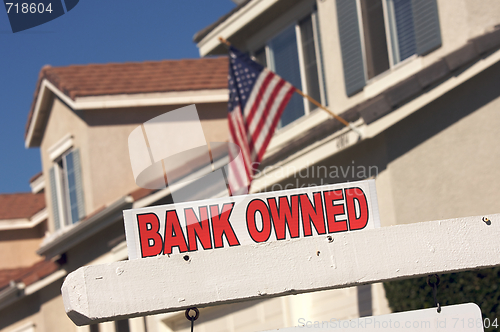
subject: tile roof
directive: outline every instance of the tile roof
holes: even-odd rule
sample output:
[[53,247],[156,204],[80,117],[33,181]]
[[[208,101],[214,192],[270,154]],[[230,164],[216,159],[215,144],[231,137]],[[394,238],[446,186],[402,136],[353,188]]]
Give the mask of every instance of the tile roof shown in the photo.
[[128,94],[180,91],[227,88],[227,57],[175,60],[153,61],[134,63],[113,63],[103,64],[73,65],[65,67],[53,67],[47,66],[42,69],[43,75],[60,90],[74,100],[76,97],[105,95]]
[[10,281],[23,282],[27,286],[41,279],[42,279],[56,271],[59,265],[52,261],[42,260],[28,267],[10,269],[6,269],[0,270],[0,291],[8,286],[9,286]]
[[32,194],[34,193],[17,193],[13,194],[0,194],[0,220],[5,219],[13,219],[28,218],[32,217],[35,213],[41,211],[45,206],[45,198],[44,193]]
[[120,63],[73,65],[61,67],[44,66],[40,72],[26,127],[26,134],[29,127],[40,88],[41,83],[45,78],[64,94],[74,100],[78,97],[110,95],[185,91],[227,88],[227,76],[228,64],[227,57],[173,60]]

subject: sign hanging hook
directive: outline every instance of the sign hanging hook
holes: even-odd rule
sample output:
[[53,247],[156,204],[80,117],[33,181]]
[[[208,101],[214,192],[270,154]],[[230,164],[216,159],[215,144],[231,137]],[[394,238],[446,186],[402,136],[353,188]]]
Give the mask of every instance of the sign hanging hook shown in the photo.
[[[429,275],[427,278],[427,284],[433,288],[433,297],[435,305],[437,308],[437,312],[440,313],[441,311],[441,307],[438,301],[437,300],[437,287],[440,283],[440,279],[438,275],[436,274],[432,274],[434,275]],[[435,277],[436,281],[435,282],[431,282],[431,278],[434,277]]]
[[[196,307],[192,307],[187,309],[186,308],[185,314],[186,320],[187,318],[190,322],[191,320],[191,332],[195,331],[194,330],[194,321],[198,319],[199,317],[199,311]],[[190,315],[190,311],[193,310],[195,313],[195,315],[193,316]]]

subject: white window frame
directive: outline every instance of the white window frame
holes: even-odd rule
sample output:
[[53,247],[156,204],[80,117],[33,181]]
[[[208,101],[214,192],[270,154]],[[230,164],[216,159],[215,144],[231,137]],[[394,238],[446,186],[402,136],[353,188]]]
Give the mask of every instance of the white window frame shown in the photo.
[[[323,71],[323,62],[321,58],[322,53],[320,48],[320,44],[318,28],[319,25],[317,11],[311,8],[308,14],[304,14],[288,21],[288,23],[280,29],[267,34],[267,37],[260,43],[260,47],[252,47],[250,53],[253,57],[257,51],[263,48],[265,49],[266,61],[269,69],[274,70],[274,64],[272,60],[271,51],[269,44],[274,38],[292,26],[295,26],[295,31],[298,55],[299,59],[299,70],[301,78],[302,91],[306,94],[308,94],[307,88],[306,73],[304,62],[304,57],[302,43],[301,32],[299,22],[310,16],[312,21],[313,32],[313,36],[315,43],[315,49],[318,72],[318,76],[320,91],[320,100],[318,102],[326,106],[326,88]],[[318,108],[311,109],[309,101],[305,98],[302,98],[304,106],[304,115],[300,117],[283,127],[279,127],[276,131],[279,132],[287,128],[300,119],[310,115],[310,114]]]
[[[53,213],[57,213],[59,218],[59,229],[63,229],[72,225],[70,200],[69,195],[69,185],[67,177],[67,169],[65,157],[74,150],[74,140],[72,134],[67,134],[48,149],[49,156],[52,162],[52,166],[54,169],[56,191],[58,211],[53,211]],[[63,184],[63,176],[66,180]],[[62,167],[58,164],[62,162]],[[51,188],[52,191],[55,188]]]
[[[68,227],[73,224],[71,217],[71,210],[69,192],[69,186],[67,174],[66,156],[74,150],[70,149],[62,154],[59,158],[55,160],[53,164],[55,171],[55,176],[57,193],[60,223],[60,228]],[[62,162],[62,167],[58,164]],[[65,181],[62,181],[64,177]]]
[[418,57],[417,53],[401,61],[396,62],[394,55],[395,51],[393,43],[393,34],[397,33],[394,27],[391,26],[390,15],[394,15],[389,10],[388,0],[381,0],[383,9],[385,31],[389,65],[389,69],[369,79],[368,79],[366,54],[365,45],[365,40],[361,7],[361,0],[355,0],[357,9],[358,18],[358,22],[360,37],[363,60],[363,67],[366,80],[366,85],[390,73],[394,70],[404,65]]

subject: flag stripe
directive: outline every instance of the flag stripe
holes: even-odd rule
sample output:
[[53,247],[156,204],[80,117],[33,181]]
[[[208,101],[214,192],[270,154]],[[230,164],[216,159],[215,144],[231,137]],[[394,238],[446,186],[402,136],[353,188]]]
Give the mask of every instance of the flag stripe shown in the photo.
[[[295,87],[292,86],[286,94],[281,103],[275,116],[271,127],[275,128],[287,104],[293,95],[295,91]],[[264,143],[263,143],[261,148],[258,153],[258,160],[262,160],[263,157],[267,147],[273,135],[270,131],[266,137]]]
[[[276,86],[282,79],[275,75],[273,75],[262,95],[259,101],[256,105],[255,116],[251,119],[245,119],[248,124],[248,132],[251,133],[255,131],[258,124],[265,116],[264,112]],[[250,135],[249,140],[253,139]]]
[[[239,146],[241,150],[241,154],[245,164],[250,163],[250,154],[248,150],[248,146],[245,139],[246,135],[242,135],[242,134],[238,127],[239,127],[237,119],[230,119],[229,123],[229,127],[231,136],[233,142]],[[245,167],[245,175],[251,180],[251,175],[247,167]],[[237,156],[231,156],[231,159],[235,159]],[[233,116],[233,117],[237,117],[237,114]],[[232,117],[231,114],[230,113],[230,117]]]
[[244,111],[244,115],[248,122],[251,122],[252,119],[266,89],[270,81],[275,75],[271,72],[265,69],[259,76],[254,87],[247,103],[247,106]]
[[252,150],[254,149],[254,145],[260,137],[259,137],[263,127],[266,122],[271,112],[271,110],[276,100],[276,98],[280,93],[281,89],[285,83],[285,80],[280,80],[276,85],[271,94],[269,99],[268,99],[262,114],[259,119],[259,120],[255,128],[251,134],[252,135],[251,140],[249,144],[250,149]]
[[228,117],[230,141],[239,147],[240,151],[236,152],[234,149],[230,149],[230,163],[228,167],[228,184],[231,194],[247,194],[254,172],[254,164],[258,164],[262,159],[285,108],[295,90],[293,86],[271,71],[250,59],[250,57],[231,46],[230,51],[228,86],[229,90]]

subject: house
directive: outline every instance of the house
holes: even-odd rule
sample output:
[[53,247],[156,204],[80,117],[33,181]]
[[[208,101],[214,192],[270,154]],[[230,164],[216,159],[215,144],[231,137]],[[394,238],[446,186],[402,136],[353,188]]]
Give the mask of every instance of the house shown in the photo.
[[[77,329],[65,314],[60,291],[63,279],[68,273],[81,266],[127,259],[122,213],[123,209],[171,202],[168,189],[158,190],[139,188],[134,181],[129,157],[128,136],[134,128],[157,115],[195,103],[207,142],[225,141],[227,137],[227,57],[218,58],[59,67],[46,66],[41,70],[26,128],[26,147],[40,147],[42,171],[31,183],[35,193],[0,195],[0,247],[9,260],[2,260],[0,267],[0,331],[72,331]],[[145,322],[142,318],[92,326],[90,330],[113,331],[142,331]],[[16,236],[24,241],[15,241]]]
[[[196,104],[207,141],[227,141],[227,58],[214,56],[228,54],[218,38],[223,37],[356,126],[363,136],[346,128],[297,94],[291,99],[252,184],[251,192],[283,189],[374,178],[376,182],[382,227],[392,225],[499,212],[500,159],[497,129],[500,124],[500,4],[496,1],[393,0],[242,0],[235,9],[194,36],[202,59],[42,68],[27,124],[26,147],[40,147],[47,217],[45,221],[47,232],[35,251],[51,266],[33,277],[31,291],[22,285],[23,277],[16,277],[0,289],[0,331],[133,331],[189,331],[189,324],[182,311],[76,328],[65,314],[59,290],[65,275],[81,266],[127,259],[121,210],[171,202],[169,189],[153,190],[138,188],[134,181],[128,158],[127,137],[134,128],[155,116],[188,104]],[[374,284],[329,291],[205,308],[196,324],[196,331],[255,331],[292,326],[307,322],[339,320],[390,312],[382,285]],[[32,256],[23,265],[36,266],[38,260]],[[19,217],[33,221],[35,210]]]

